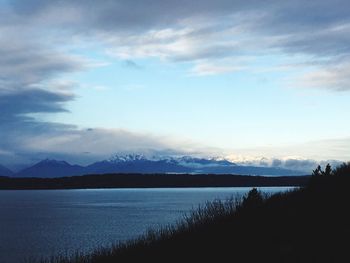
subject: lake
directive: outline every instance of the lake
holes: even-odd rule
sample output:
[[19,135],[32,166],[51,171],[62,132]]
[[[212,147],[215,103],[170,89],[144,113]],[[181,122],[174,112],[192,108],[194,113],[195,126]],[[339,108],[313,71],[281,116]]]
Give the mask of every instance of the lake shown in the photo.
[[[172,224],[181,219],[184,214],[204,203],[216,199],[227,199],[233,196],[241,196],[247,193],[251,188],[177,188],[145,189],[99,189],[77,190],[20,190],[0,191],[0,263],[11,263],[24,262],[24,258],[37,258],[60,254],[70,254],[77,251],[88,252],[100,246],[108,246],[114,243],[134,238],[142,234],[149,228],[158,228],[167,224]],[[267,193],[273,193],[292,189],[292,187],[261,187],[260,190]]]

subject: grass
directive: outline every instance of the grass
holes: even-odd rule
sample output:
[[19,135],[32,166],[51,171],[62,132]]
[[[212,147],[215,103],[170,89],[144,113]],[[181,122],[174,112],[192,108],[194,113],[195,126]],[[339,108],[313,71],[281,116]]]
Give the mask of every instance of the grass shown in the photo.
[[241,199],[233,199],[225,201],[218,200],[206,204],[182,219],[178,224],[168,226],[158,230],[152,230],[137,239],[110,247],[97,249],[90,254],[83,255],[78,253],[70,257],[59,256],[39,261],[41,263],[96,263],[129,262],[348,262],[350,257],[348,253],[350,242],[350,199],[349,195],[350,175],[350,163],[344,165],[326,174],[322,170],[314,175],[307,186],[292,191],[266,196],[254,189],[246,196]]

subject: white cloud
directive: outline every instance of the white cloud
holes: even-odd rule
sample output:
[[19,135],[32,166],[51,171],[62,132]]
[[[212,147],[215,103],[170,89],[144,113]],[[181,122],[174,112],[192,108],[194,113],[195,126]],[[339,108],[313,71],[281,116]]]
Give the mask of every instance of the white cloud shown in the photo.
[[280,160],[285,163],[289,160],[293,160],[301,163],[307,160],[314,162],[312,163],[326,162],[329,160],[336,160],[342,162],[350,161],[350,154],[349,150],[350,146],[350,137],[345,137],[346,138],[323,139],[325,140],[310,141],[305,143],[301,143],[276,147],[259,147],[247,149],[237,149],[233,151],[227,150],[227,158],[235,162],[244,163],[254,163],[256,164],[262,161],[272,164],[273,160]]
[[337,91],[350,91],[350,60],[342,63],[336,64],[337,65],[332,64],[328,66],[322,66],[307,72],[298,77],[297,77],[296,81],[293,85],[306,87],[311,88],[319,88]]
[[301,171],[305,172],[305,174],[309,174],[319,165],[324,166],[329,163],[332,167],[336,167],[342,163],[342,161],[336,160],[324,159],[326,160],[318,160],[310,159],[303,157],[294,156],[276,157],[246,156],[238,155],[234,155],[232,154],[227,156],[227,159],[237,164],[242,165],[256,166],[267,167],[274,167],[292,170]]
[[246,68],[242,66],[238,66],[222,63],[222,62],[217,63],[203,62],[197,62],[195,66],[192,68],[191,73],[193,75],[201,76],[210,75],[214,75],[228,73],[238,71],[245,69]]

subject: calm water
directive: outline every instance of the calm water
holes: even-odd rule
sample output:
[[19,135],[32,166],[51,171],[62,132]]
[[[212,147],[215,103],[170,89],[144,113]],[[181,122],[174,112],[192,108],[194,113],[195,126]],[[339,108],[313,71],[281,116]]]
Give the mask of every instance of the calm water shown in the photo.
[[[99,246],[107,246],[113,243],[136,237],[144,232],[149,228],[158,228],[163,225],[176,222],[186,213],[204,203],[218,198],[223,199],[245,194],[251,188],[179,188],[175,189],[116,189],[58,190],[0,191],[0,263],[7,263],[23,262],[24,258],[48,256],[58,254],[69,254],[79,250],[87,252]],[[261,187],[262,191],[270,193],[287,190],[289,187]]]

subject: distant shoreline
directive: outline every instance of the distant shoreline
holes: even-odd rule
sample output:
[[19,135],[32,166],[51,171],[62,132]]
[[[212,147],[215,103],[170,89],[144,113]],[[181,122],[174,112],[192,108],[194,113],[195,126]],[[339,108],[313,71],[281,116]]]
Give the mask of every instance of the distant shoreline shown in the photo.
[[308,181],[310,176],[277,176],[272,177],[266,176],[237,175],[227,174],[220,175],[214,174],[137,174],[108,174],[75,176],[54,178],[38,178],[34,177],[28,178],[0,177],[0,190],[47,190],[70,189],[105,189],[146,188],[191,188],[214,187],[279,187],[288,186],[293,187],[304,186]]

